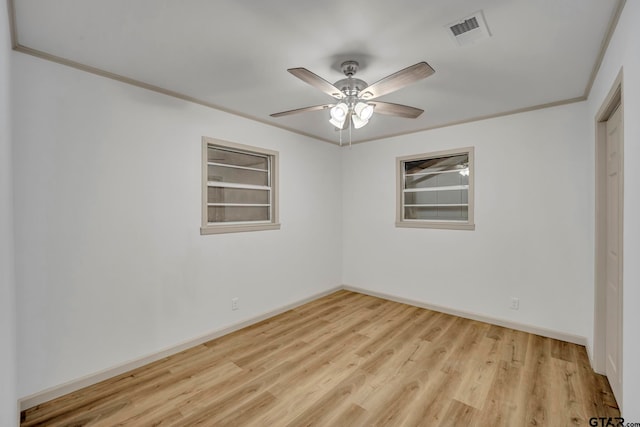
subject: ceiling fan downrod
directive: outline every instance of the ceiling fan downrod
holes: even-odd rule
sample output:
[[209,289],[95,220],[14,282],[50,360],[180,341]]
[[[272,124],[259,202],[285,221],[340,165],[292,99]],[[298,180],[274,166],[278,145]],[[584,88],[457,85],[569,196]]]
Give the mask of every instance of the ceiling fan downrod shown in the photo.
[[341,71],[345,74],[346,78],[339,80],[333,85],[340,90],[345,96],[350,97],[348,96],[356,97],[358,93],[367,87],[368,85],[365,81],[353,77],[359,69],[359,63],[356,61],[346,61],[341,64]]

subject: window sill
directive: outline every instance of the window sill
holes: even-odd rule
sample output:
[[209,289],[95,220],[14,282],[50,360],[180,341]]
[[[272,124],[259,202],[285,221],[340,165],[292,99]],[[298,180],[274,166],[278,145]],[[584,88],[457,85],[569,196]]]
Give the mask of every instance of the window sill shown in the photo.
[[222,224],[218,225],[206,226],[200,228],[200,235],[220,234],[224,233],[247,232],[253,231],[276,230],[280,229],[281,226],[280,223],[266,223],[264,224],[238,224],[226,225]]
[[441,229],[464,230],[475,230],[475,224],[462,222],[458,223],[454,222],[427,221],[426,221],[417,221],[413,222],[395,222],[396,227],[403,228],[426,228]]

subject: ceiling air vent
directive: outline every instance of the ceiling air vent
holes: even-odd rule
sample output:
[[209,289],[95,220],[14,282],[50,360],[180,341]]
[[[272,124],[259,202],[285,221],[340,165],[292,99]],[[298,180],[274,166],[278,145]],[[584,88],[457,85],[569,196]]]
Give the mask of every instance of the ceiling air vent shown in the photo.
[[450,35],[456,42],[460,46],[465,46],[473,44],[483,39],[490,37],[491,35],[489,31],[482,11],[478,11],[472,15],[447,25],[448,31]]
[[476,16],[466,20],[461,23],[451,26],[450,28],[452,32],[456,37],[462,34],[477,28],[479,27]]

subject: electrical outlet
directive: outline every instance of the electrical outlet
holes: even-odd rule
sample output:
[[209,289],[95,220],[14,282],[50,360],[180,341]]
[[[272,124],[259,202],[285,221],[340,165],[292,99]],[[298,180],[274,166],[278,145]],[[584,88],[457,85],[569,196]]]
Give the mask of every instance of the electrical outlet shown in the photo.
[[513,310],[518,310],[519,308],[519,298],[513,297],[512,296],[511,301],[510,308]]
[[231,306],[232,310],[238,310],[239,308],[239,298],[237,297],[235,297],[231,299]]

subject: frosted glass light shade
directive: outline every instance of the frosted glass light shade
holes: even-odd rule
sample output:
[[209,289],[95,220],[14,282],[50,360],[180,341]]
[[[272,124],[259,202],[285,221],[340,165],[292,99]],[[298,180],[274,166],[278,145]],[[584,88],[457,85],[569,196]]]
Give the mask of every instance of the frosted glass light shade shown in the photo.
[[330,113],[331,117],[337,121],[342,121],[343,123],[345,119],[348,112],[348,106],[344,103],[340,103],[331,108]]
[[361,128],[367,124],[368,122],[368,120],[364,120],[360,118],[357,114],[354,113],[352,116],[352,122],[355,129],[357,129]]
[[332,125],[339,129],[342,129],[343,126],[345,121],[344,119],[340,121],[332,117],[329,121]]
[[355,114],[362,120],[366,122],[370,119],[373,113],[374,108],[373,106],[363,102],[359,102],[355,105],[354,110]]

